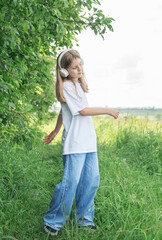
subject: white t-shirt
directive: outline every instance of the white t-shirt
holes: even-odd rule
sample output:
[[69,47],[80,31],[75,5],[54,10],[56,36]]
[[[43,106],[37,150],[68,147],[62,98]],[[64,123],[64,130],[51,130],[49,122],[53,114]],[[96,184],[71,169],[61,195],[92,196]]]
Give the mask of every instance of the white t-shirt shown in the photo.
[[79,114],[79,110],[80,111],[85,108],[88,107],[88,104],[86,96],[79,82],[76,82],[76,84],[77,92],[79,96],[77,96],[75,89],[75,87],[72,81],[67,81],[63,83],[63,93],[66,100],[66,103],[61,103],[61,109],[60,113],[62,114],[64,129],[62,136],[62,141],[63,155],[71,154],[76,153],[81,153],[96,152],[97,150],[96,135],[93,124],[92,117],[90,116],[83,116]]

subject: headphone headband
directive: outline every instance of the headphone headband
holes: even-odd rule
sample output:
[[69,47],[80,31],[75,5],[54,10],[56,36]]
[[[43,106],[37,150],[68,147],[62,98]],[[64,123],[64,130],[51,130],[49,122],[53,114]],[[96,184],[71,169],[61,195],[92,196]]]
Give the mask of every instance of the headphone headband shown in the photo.
[[60,55],[58,59],[58,65],[59,69],[63,68],[61,66],[61,60],[64,54],[69,51],[74,49],[67,49],[63,51]]

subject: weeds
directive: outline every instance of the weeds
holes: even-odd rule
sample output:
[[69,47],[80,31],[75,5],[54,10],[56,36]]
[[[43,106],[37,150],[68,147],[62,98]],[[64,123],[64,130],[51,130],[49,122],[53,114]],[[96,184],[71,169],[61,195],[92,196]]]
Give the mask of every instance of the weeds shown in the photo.
[[[147,121],[134,118],[123,120],[110,120],[106,118],[93,117],[94,122],[97,134],[98,144],[98,153],[100,172],[100,185],[95,200],[95,221],[97,228],[96,232],[90,232],[79,229],[75,224],[73,227],[72,215],[75,214],[75,204],[73,205],[72,212],[68,220],[55,239],[82,240],[96,239],[97,240],[105,239],[118,240],[145,240],[160,239],[160,188],[161,164],[160,159],[162,151],[161,146],[161,127],[160,123]],[[26,143],[22,141],[18,143],[11,141],[1,145],[0,156],[1,154],[0,181],[0,239],[27,240],[38,240],[52,239],[43,230],[43,217],[48,208],[53,192],[55,185],[61,181],[63,173],[63,169],[61,147],[61,133],[57,136],[55,141],[45,147],[42,142],[42,138],[50,132],[54,127],[54,123],[49,121],[48,125],[41,126],[42,130],[41,134],[36,135],[33,140],[33,133]]]

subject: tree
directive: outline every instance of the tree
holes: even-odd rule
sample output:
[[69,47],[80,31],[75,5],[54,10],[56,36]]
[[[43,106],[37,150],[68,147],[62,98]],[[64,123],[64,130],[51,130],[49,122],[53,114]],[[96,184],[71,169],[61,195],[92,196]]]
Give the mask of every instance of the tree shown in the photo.
[[6,126],[12,128],[13,125],[20,135],[20,127],[24,128],[29,125],[31,116],[35,116],[35,119],[40,119],[47,111],[48,106],[52,104],[55,98],[53,82],[53,76],[51,72],[54,67],[54,62],[55,56],[58,50],[63,47],[72,47],[72,40],[77,41],[75,36],[83,30],[89,27],[93,30],[95,34],[100,34],[103,39],[107,29],[113,32],[112,24],[113,18],[107,17],[97,8],[101,3],[97,0],[80,1],[74,0],[1,0],[0,5],[0,45],[1,49],[0,56],[0,111],[1,131]]

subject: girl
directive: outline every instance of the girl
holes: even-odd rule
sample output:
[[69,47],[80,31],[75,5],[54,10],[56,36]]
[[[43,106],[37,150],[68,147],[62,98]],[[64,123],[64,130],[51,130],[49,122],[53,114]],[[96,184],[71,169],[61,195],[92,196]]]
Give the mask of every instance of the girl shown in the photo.
[[49,144],[55,137],[58,133],[63,123],[64,129],[62,136],[62,147],[64,171],[62,182],[56,186],[52,198],[49,209],[44,217],[44,230],[51,235],[57,235],[60,228],[64,226],[64,224],[70,213],[75,195],[76,197],[76,217],[75,221],[79,227],[88,227],[95,230],[95,225],[93,221],[94,215],[94,199],[99,183],[99,173],[97,153],[96,135],[91,116],[96,115],[107,114],[117,119],[119,114],[118,111],[106,108],[89,108],[85,93],[88,92],[88,87],[85,81],[83,69],[83,61],[77,51],[72,49],[67,49],[60,54],[57,59],[57,65],[56,69],[57,73],[56,90],[56,95],[58,100],[61,104],[61,110],[59,114],[55,129],[47,136],[43,140],[45,144]]

